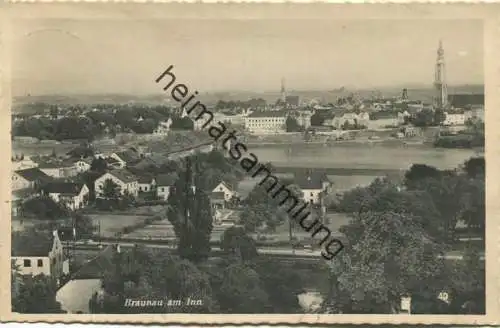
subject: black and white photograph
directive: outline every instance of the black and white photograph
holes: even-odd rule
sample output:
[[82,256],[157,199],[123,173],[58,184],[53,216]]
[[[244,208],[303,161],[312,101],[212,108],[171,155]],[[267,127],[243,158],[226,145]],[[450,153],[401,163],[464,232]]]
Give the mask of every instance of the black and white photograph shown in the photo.
[[[483,9],[477,17],[429,18],[423,13],[410,18],[355,16],[301,14],[302,9],[273,9],[272,14],[244,15],[245,9],[216,13],[194,3],[186,15],[160,15],[169,5],[148,11],[138,6],[124,11],[119,18],[107,18],[81,5],[80,15],[41,15],[21,8],[10,16],[10,184],[11,312],[21,319],[25,314],[72,315],[116,315],[124,320],[147,314],[168,314],[165,320],[175,321],[176,315],[189,314],[194,323],[200,315],[240,315],[264,323],[267,315],[282,315],[280,322],[309,316],[333,319],[348,315],[386,315],[382,322],[444,317],[478,318],[487,314],[485,103],[485,18],[489,11]],[[488,215],[491,231],[499,224]]]

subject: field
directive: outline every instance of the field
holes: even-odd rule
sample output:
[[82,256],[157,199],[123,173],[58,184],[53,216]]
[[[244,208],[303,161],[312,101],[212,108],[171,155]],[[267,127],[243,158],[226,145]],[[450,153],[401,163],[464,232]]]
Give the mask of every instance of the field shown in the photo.
[[115,237],[121,232],[123,228],[139,223],[143,222],[149,216],[139,215],[133,215],[111,214],[89,214],[95,225],[100,225],[100,235],[103,237]]

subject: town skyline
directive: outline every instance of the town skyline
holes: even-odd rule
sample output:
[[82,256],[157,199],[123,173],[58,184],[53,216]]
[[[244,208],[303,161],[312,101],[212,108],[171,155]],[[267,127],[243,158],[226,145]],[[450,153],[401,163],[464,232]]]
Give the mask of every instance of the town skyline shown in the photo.
[[[155,94],[153,79],[172,63],[180,79],[202,93],[250,91],[265,92],[279,92],[282,77],[286,82],[286,89],[292,91],[328,91],[341,88],[366,90],[370,89],[420,86],[432,87],[438,41],[443,39],[448,86],[483,84],[483,72],[482,25],[480,21],[469,20],[433,21],[392,21],[382,20],[371,22],[352,21],[300,20],[270,20],[248,21],[225,20],[185,21],[133,21],[126,24],[115,22],[61,21],[39,21],[23,21],[14,32],[14,56],[12,68],[12,96],[63,94],[121,94],[144,95]],[[53,49],[60,49],[66,56],[54,56]],[[28,54],[37,53],[36,59]],[[123,37],[117,38],[118,30]]]

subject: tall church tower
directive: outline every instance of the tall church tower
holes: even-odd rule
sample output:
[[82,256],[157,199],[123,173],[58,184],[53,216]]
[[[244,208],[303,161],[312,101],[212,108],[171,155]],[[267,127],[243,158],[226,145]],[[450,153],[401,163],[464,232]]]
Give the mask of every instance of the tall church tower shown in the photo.
[[285,80],[283,77],[281,80],[281,100],[284,104],[286,101],[286,95],[285,84]]
[[439,46],[437,52],[437,59],[435,69],[435,78],[434,82],[435,92],[435,106],[438,108],[442,108],[447,105],[448,97],[446,81],[445,76],[445,69],[444,52],[442,42],[440,39]]

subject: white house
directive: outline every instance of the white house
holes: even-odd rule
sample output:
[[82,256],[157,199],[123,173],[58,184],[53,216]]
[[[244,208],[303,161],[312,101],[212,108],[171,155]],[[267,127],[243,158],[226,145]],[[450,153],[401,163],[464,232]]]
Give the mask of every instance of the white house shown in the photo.
[[58,279],[64,274],[69,274],[69,261],[64,257],[63,246],[59,238],[57,231],[53,231],[51,235],[47,236],[43,234],[27,235],[17,235],[12,239],[11,256],[11,260],[18,268],[21,275],[36,275],[43,274]]
[[230,201],[232,197],[236,196],[237,195],[236,191],[234,191],[232,187],[227,184],[227,183],[223,181],[216,185],[216,187],[212,189],[212,193],[223,193],[223,197],[226,202]]
[[41,171],[50,176],[54,178],[59,178],[70,177],[75,176],[78,172],[76,167],[72,163],[64,162],[47,162],[45,163],[40,163],[38,167]]
[[12,190],[18,190],[28,188],[34,188],[38,184],[45,182],[50,181],[52,178],[37,168],[31,168],[29,169],[19,170],[12,173],[11,182]]
[[451,113],[445,112],[444,115],[445,115],[445,119],[442,124],[446,126],[455,125],[464,125],[466,120],[466,115],[463,113]]
[[95,181],[95,192],[97,197],[102,197],[102,193],[103,187],[106,181],[110,180],[116,184],[120,187],[120,193],[123,194],[126,192],[136,197],[138,194],[138,181],[137,177],[130,172],[124,169],[117,169],[105,173]]
[[171,118],[168,118],[167,120],[159,122],[159,124],[157,128],[153,131],[153,134],[162,136],[163,135],[168,135],[168,133],[172,124],[172,122]]
[[114,159],[120,163],[120,168],[123,168],[127,166],[127,165],[131,165],[136,163],[140,161],[141,157],[135,149],[129,149],[120,152],[116,152],[111,155],[110,158]]
[[169,195],[170,189],[170,187],[174,184],[176,177],[174,174],[161,174],[156,177],[156,187],[157,195],[160,199],[165,200],[167,200]]
[[30,157],[26,157],[21,159],[17,157],[13,158],[12,159],[12,170],[14,170],[14,171],[26,169],[38,167],[38,163],[32,161]]
[[322,195],[329,192],[329,190],[331,183],[326,174],[322,173],[312,173],[304,175],[295,175],[294,181],[299,187],[303,193],[303,197],[305,201],[314,204],[320,204],[322,199]]
[[406,110],[403,112],[398,112],[397,117],[397,121],[400,125],[405,123],[405,121],[412,115],[407,111]]
[[77,172],[80,173],[90,170],[92,160],[90,159],[80,159],[74,163],[74,166]]
[[154,190],[156,186],[156,181],[153,177],[149,176],[142,176],[138,178],[138,191],[141,192],[150,192]]
[[262,134],[277,133],[284,132],[286,127],[285,125],[287,116],[285,111],[265,111],[263,112],[254,112],[249,115],[245,118],[245,128],[252,133],[257,134]]
[[80,209],[86,205],[88,201],[89,190],[86,184],[81,183],[65,182],[51,182],[42,187],[42,191],[46,194],[57,203],[61,202],[65,204],[69,209],[74,210]]

